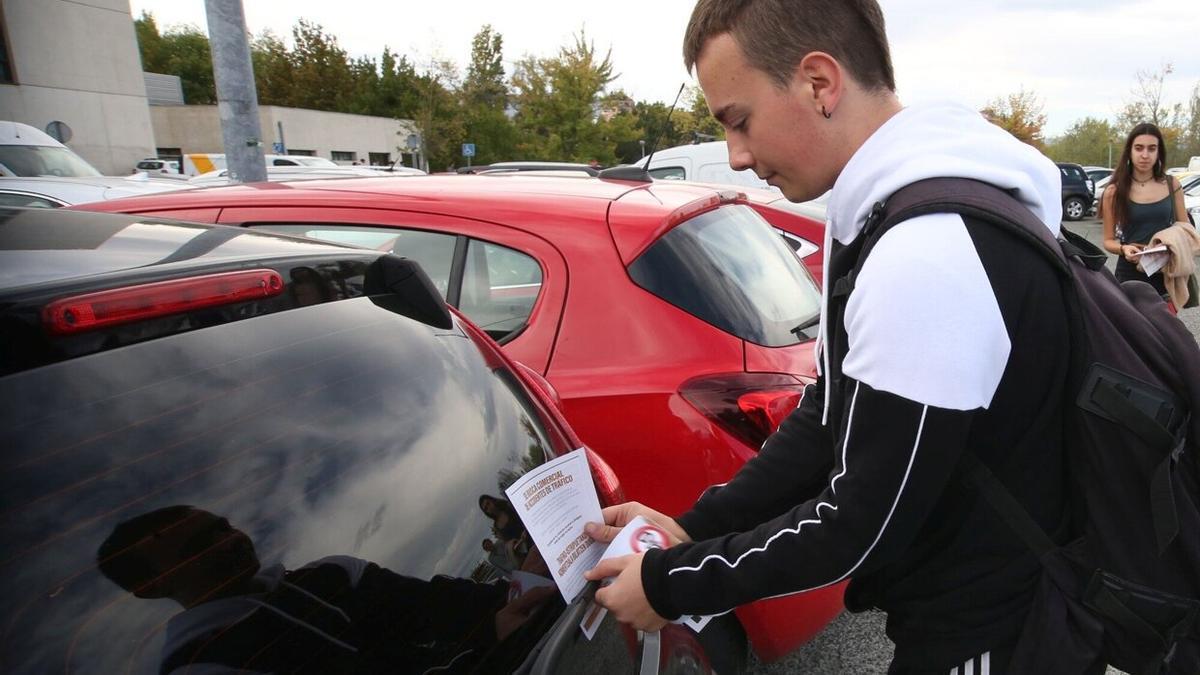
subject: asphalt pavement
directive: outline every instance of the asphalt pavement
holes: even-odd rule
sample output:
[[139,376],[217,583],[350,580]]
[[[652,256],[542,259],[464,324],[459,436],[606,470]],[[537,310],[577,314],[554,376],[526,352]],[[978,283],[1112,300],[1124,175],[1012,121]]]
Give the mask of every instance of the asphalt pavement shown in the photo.
[[[771,664],[763,664],[754,659],[748,672],[754,675],[829,675],[886,673],[894,647],[884,633],[885,614],[875,611],[856,614],[844,612],[811,641],[779,661]],[[1103,226],[1099,220],[1087,219],[1063,225],[1100,246]],[[1200,307],[1180,312],[1180,317],[1194,337],[1200,337]],[[1107,675],[1121,675],[1121,671],[1110,668]],[[1110,255],[1110,269],[1116,258]]]

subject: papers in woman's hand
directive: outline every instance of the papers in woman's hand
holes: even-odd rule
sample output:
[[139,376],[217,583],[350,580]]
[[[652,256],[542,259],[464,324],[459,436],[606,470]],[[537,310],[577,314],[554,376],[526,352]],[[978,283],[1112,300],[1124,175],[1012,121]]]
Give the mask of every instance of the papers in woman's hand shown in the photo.
[[1132,254],[1139,257],[1139,266],[1147,276],[1151,276],[1161,270],[1170,260],[1170,252],[1167,246],[1163,245],[1145,248],[1140,251]]

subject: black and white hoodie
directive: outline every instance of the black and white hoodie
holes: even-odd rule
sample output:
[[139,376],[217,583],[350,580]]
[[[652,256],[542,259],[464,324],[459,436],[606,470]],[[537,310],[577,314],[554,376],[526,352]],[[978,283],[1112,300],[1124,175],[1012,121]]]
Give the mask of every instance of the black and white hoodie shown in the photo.
[[756,599],[798,593],[851,579],[845,602],[852,611],[875,607],[886,610],[898,666],[947,667],[1014,640],[1026,613],[1039,570],[1037,561],[976,495],[960,485],[956,468],[967,447],[989,466],[1048,532],[1060,531],[1066,513],[1061,447],[1068,336],[1059,279],[1029,246],[986,224],[952,214],[925,215],[900,223],[886,233],[871,252],[848,298],[829,298],[829,288],[857,262],[860,233],[873,204],[911,182],[934,177],[972,177],[1011,191],[1057,235],[1061,214],[1061,181],[1055,164],[969,109],[949,103],[907,107],[879,128],[850,160],[833,187],[826,236],[826,298],[822,308],[821,377],[777,431],[729,483],[709,489],[679,521],[696,543],[647,552],[642,568],[643,584],[652,606],[662,617],[720,613]]

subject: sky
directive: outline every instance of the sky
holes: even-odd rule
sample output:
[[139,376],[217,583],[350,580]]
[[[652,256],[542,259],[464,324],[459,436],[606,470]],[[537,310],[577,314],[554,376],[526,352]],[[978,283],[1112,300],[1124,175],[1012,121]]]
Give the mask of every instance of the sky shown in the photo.
[[[1158,72],[1167,63],[1174,67],[1163,91],[1166,102],[1185,102],[1200,78],[1195,35],[1200,13],[1187,8],[1190,0],[880,0],[887,24],[899,96],[905,104],[950,98],[978,108],[997,98],[1023,90],[1034,92],[1044,105],[1046,137],[1058,135],[1086,116],[1113,120],[1132,95],[1139,72]],[[552,56],[582,30],[600,51],[610,49],[617,79],[610,87],[623,89],[637,101],[671,101],[682,82],[695,83],[682,65],[681,42],[694,0],[508,0],[449,0],[444,3],[386,0],[243,0],[248,30],[256,34],[268,28],[290,44],[291,28],[300,17],[319,24],[351,55],[378,58],[386,45],[419,64],[447,58],[464,70],[469,61],[471,38],[487,23],[503,36],[506,71],[523,55]],[[204,0],[129,0],[134,17],[150,11],[161,28],[189,23],[206,31]]]

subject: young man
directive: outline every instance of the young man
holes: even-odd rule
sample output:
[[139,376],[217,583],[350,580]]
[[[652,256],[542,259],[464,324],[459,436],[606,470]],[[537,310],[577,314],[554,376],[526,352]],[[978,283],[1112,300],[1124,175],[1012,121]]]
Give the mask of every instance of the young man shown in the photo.
[[605,510],[606,525],[588,526],[596,539],[607,540],[634,515],[647,515],[681,541],[668,549],[607,561],[589,573],[589,578],[617,577],[595,597],[621,620],[651,631],[682,614],[716,614],[754,600],[813,589],[851,579],[845,600],[851,611],[879,607],[888,613],[888,634],[896,645],[891,673],[1003,673],[1031,603],[1040,568],[1034,557],[979,497],[959,482],[962,454],[969,449],[1001,479],[1048,533],[1062,532],[1067,518],[1061,453],[1068,336],[1059,278],[1031,247],[984,223],[950,214],[924,215],[900,223],[878,240],[846,300],[829,291],[857,262],[863,226],[873,205],[912,182],[937,176],[978,179],[1011,192],[1056,235],[1061,221],[1060,177],[1054,163],[966,108],[948,104],[903,108],[897,98],[881,10],[874,0],[699,0],[687,29],[684,62],[695,69],[709,106],[726,131],[732,169],[751,169],[796,202],[811,199],[832,188],[825,244],[826,275],[818,383],[807,388],[801,405],[730,482],[708,490],[691,510],[674,520],[633,503]]

